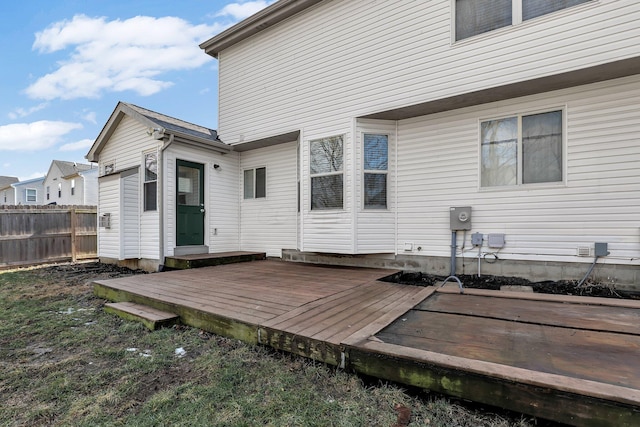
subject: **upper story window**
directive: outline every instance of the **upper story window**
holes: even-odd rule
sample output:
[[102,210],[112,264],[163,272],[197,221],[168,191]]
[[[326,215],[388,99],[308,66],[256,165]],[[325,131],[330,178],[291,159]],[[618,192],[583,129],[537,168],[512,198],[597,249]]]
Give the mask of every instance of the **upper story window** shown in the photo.
[[266,168],[264,167],[244,170],[244,199],[266,198]]
[[527,20],[594,0],[455,0],[455,39],[460,40],[507,26],[516,25]]
[[559,182],[563,181],[563,112],[559,110],[529,115],[520,115],[481,122],[481,187],[512,186],[524,184]]
[[46,189],[46,200],[50,200],[50,186],[47,186]]
[[75,195],[75,179],[72,179],[71,182],[71,194],[72,196]]
[[387,187],[388,165],[388,135],[380,134],[364,134],[363,139],[364,156],[363,169],[364,171],[363,182],[364,209],[387,209]]
[[311,209],[316,210],[339,209],[343,209],[343,162],[344,158],[343,143],[343,136],[334,136],[310,141],[310,166],[311,188]]
[[157,174],[158,170],[157,159],[157,153],[155,152],[144,154],[144,164],[145,168],[144,175],[144,211],[157,211]]
[[30,188],[26,189],[26,202],[36,202],[37,200],[37,190],[35,189],[28,189]]
[[62,184],[60,183],[58,183],[58,198],[61,198],[62,196]]

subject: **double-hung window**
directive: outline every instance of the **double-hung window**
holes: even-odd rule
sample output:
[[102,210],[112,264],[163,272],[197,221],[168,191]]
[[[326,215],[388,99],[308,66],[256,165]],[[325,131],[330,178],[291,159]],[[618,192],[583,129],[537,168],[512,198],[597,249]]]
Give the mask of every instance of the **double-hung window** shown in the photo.
[[481,143],[481,187],[512,186],[526,184],[561,182],[563,178],[563,110],[558,110],[535,114],[514,116],[498,119],[484,121],[480,123]]
[[144,211],[157,211],[157,180],[158,174],[157,153],[155,152],[144,154]]
[[72,179],[71,182],[71,194],[72,196],[75,195],[75,179]]
[[363,182],[364,209],[387,209],[387,188],[388,166],[388,135],[380,134],[364,134],[363,139],[364,156],[363,169],[364,171]]
[[37,190],[35,189],[26,189],[26,202],[33,203],[37,201]]
[[518,24],[531,19],[594,0],[455,0],[455,39],[460,40],[500,28]]
[[334,136],[310,141],[310,168],[311,190],[311,210],[343,209],[343,162],[344,158],[343,143],[343,136]]
[[261,168],[248,169],[244,170],[244,199],[249,199],[266,198],[266,167],[259,167]]

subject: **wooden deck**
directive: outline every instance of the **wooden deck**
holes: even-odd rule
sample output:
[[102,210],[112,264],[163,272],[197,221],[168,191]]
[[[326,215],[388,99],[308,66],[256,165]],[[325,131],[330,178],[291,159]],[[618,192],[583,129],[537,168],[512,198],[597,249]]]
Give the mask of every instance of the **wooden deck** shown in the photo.
[[135,276],[94,282],[94,290],[97,295],[113,301],[132,301],[178,314],[183,323],[251,343],[258,343],[363,373],[569,424],[585,426],[640,426],[640,301],[561,296],[466,289],[464,294],[457,293],[457,287],[436,289],[381,282],[376,279],[395,273],[390,270],[323,266],[273,261],[247,263]]

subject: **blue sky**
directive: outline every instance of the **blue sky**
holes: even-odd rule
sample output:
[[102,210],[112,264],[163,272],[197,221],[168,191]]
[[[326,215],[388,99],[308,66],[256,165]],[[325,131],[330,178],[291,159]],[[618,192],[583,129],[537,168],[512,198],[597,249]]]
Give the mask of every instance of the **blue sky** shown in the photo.
[[0,49],[3,53],[0,72],[0,175],[15,176],[23,180],[45,175],[53,159],[87,163],[84,157],[119,100],[215,129],[217,125],[217,61],[204,53],[198,45],[233,24],[267,6],[272,0],[247,1],[239,0],[23,0],[18,2],[5,2],[0,9]]

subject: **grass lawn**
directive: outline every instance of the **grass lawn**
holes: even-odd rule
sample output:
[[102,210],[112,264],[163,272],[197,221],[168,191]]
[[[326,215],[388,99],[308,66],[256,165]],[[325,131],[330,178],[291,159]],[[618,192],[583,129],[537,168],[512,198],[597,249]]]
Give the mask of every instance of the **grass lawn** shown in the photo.
[[[96,426],[107,425],[142,426],[521,426],[548,425],[517,415],[491,412],[486,408],[473,407],[422,391],[407,390],[397,385],[373,381],[314,362],[217,336],[190,327],[176,327],[150,332],[140,324],[126,321],[103,312],[104,300],[94,297],[89,283],[93,277],[114,277],[132,273],[127,270],[90,264],[52,266],[0,272],[0,426]],[[411,414],[407,425],[407,408]]]

